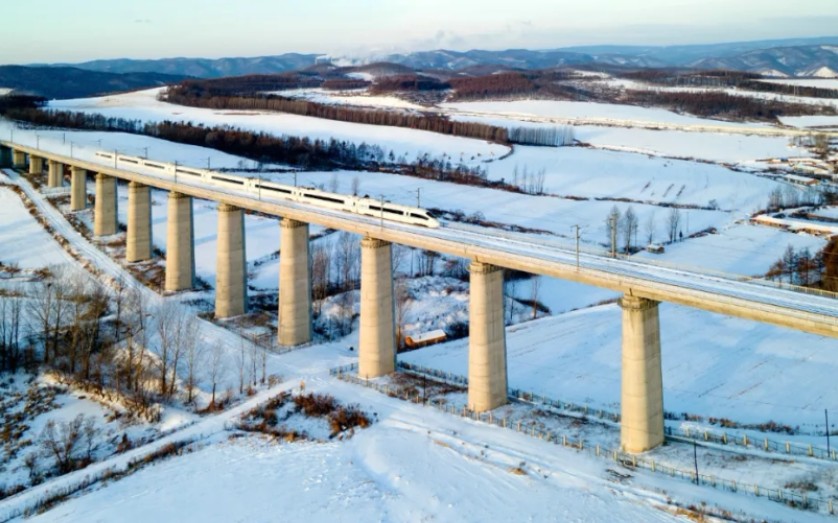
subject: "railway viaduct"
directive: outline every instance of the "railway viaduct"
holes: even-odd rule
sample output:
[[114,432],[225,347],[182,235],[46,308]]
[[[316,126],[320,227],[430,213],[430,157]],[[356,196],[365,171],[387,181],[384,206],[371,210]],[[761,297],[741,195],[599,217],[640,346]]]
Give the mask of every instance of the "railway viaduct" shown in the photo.
[[246,312],[245,209],[280,217],[281,247],[278,341],[287,347],[311,342],[311,279],[309,263],[309,223],[361,234],[361,291],[359,357],[359,376],[368,379],[394,372],[396,359],[391,244],[396,243],[470,259],[468,408],[480,412],[493,409],[507,402],[507,369],[503,303],[503,267],[608,288],[622,293],[621,447],[636,454],[656,447],[664,441],[662,372],[658,304],[663,301],[772,324],[838,339],[838,300],[709,275],[587,255],[535,243],[507,246],[494,240],[491,232],[469,238],[443,228],[433,229],[381,222],[367,217],[317,208],[311,205],[274,200],[184,182],[54,153],[12,141],[0,141],[0,161],[39,176],[48,165],[47,186],[54,189],[65,184],[65,167],[70,170],[71,211],[86,209],[86,176],[95,172],[94,235],[105,236],[117,233],[116,192],[117,178],[128,182],[127,262],[138,262],[152,257],[150,187],[169,191],[165,291],[180,291],[192,288],[195,271],[192,214],[192,198],[218,201],[218,256],[215,314],[222,319]]

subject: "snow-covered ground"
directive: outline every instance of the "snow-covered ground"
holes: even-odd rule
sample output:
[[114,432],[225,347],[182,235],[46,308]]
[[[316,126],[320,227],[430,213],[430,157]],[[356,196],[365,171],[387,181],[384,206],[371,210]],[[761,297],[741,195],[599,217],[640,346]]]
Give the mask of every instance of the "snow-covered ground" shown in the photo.
[[624,105],[587,102],[532,100],[508,101],[459,102],[442,104],[443,108],[448,111],[480,115],[512,117],[523,119],[531,119],[548,118],[568,120],[578,120],[584,122],[598,121],[602,123],[627,122],[668,125],[749,129],[757,129],[769,127],[763,124],[746,124],[707,119],[679,114],[663,109]]
[[285,97],[298,98],[324,104],[347,105],[388,109],[408,109],[414,111],[422,111],[426,108],[394,96],[377,96],[367,94],[366,90],[342,91],[329,90],[318,88],[303,88],[288,90],[274,91],[265,94],[277,94]]
[[834,129],[838,128],[838,116],[802,116],[800,117],[780,117],[780,121],[785,125],[801,128],[814,128]]
[[762,80],[765,82],[770,83],[801,86],[829,89],[838,89],[838,79],[825,79],[782,79]]
[[54,264],[67,263],[70,258],[60,246],[53,241],[51,237],[43,228],[29,213],[18,195],[8,188],[0,187],[0,236],[2,240],[0,250],[0,261],[4,264],[16,264],[22,269],[36,269]]
[[189,122],[211,126],[220,125],[230,125],[258,132],[268,132],[278,135],[307,136],[311,139],[328,140],[332,138],[357,144],[364,142],[381,146],[385,149],[385,154],[392,151],[396,157],[403,155],[411,159],[426,153],[434,157],[448,156],[454,160],[474,163],[499,157],[509,151],[507,147],[482,141],[404,128],[348,123],[282,113],[250,111],[220,111],[169,104],[156,100],[161,88],[96,98],[54,101],[48,106],[55,109],[102,114],[106,116],[157,122],[167,120],[177,122]]
[[[664,406],[667,411],[728,418],[748,423],[776,422],[823,432],[823,409],[838,410],[838,383],[833,379],[838,367],[832,339],[662,303],[660,310],[664,392]],[[511,327],[507,331],[507,355],[510,386],[579,404],[618,411],[620,395],[621,313],[619,306],[613,304],[573,312]],[[468,368],[468,339],[463,339],[400,355],[401,360],[465,376]]]

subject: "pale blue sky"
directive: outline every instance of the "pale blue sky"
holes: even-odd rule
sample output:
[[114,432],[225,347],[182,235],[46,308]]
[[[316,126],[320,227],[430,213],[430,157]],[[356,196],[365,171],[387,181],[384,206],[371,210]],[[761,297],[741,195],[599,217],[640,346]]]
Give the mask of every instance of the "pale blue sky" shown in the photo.
[[463,50],[472,48],[493,49],[516,47],[543,48],[604,43],[627,44],[668,44],[701,43],[838,34],[838,0],[468,0],[19,0],[3,4],[0,34],[0,63],[71,62],[102,58],[130,58],[250,56],[280,54],[293,51],[349,55],[444,48]]

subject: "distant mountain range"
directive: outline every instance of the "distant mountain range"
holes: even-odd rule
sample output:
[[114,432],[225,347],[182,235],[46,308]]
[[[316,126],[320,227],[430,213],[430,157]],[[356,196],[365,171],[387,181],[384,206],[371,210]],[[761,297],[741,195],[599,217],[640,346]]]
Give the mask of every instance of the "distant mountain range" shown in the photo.
[[155,60],[133,60],[129,59],[101,60],[72,65],[79,68],[95,71],[117,73],[151,72],[174,75],[208,78],[254,74],[268,74],[303,69],[331,60],[343,64],[360,65],[375,62],[390,62],[421,70],[428,69],[458,70],[488,65],[522,69],[539,69],[568,66],[595,65],[641,68],[685,67],[705,69],[712,68],[724,68],[786,76],[805,76],[821,70],[838,71],[838,36],[826,37],[699,45],[665,46],[592,46],[570,47],[551,50],[518,50],[488,51],[482,50],[460,51],[440,50],[370,56],[361,58],[292,53],[275,56],[212,59],[194,58],[175,58]]
[[111,92],[128,91],[164,85],[178,82],[184,79],[185,75],[172,75],[149,72],[120,74],[99,72],[70,67],[46,67],[0,66],[0,87],[13,89],[17,93],[35,94],[50,98],[78,98],[94,96]]
[[178,82],[189,77],[209,78],[300,71],[302,75],[316,75],[325,70],[334,70],[333,63],[361,71],[370,68],[393,70],[391,74],[405,74],[415,71],[460,71],[487,74],[500,69],[547,69],[561,67],[592,67],[607,70],[620,70],[646,68],[725,69],[753,72],[774,76],[805,76],[838,77],[838,36],[815,38],[682,46],[586,46],[547,50],[457,51],[441,50],[351,58],[312,54],[291,53],[275,56],[209,59],[193,58],[175,58],[155,60],[116,59],[92,61],[74,65],[58,64],[31,66],[0,66],[0,92],[10,89],[55,98],[87,97],[112,92],[133,90]]

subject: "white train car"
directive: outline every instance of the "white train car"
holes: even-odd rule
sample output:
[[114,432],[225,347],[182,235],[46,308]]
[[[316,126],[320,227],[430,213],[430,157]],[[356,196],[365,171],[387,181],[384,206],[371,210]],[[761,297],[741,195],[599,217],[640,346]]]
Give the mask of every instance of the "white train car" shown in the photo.
[[179,176],[211,186],[245,192],[264,199],[284,200],[310,204],[318,207],[384,219],[390,221],[433,228],[439,227],[441,223],[425,209],[386,202],[365,197],[332,193],[313,188],[292,186],[251,178],[241,177],[207,170],[188,167],[136,157],[101,151],[96,151],[96,157],[114,163],[115,167],[131,168],[144,167],[166,177],[175,179]]

